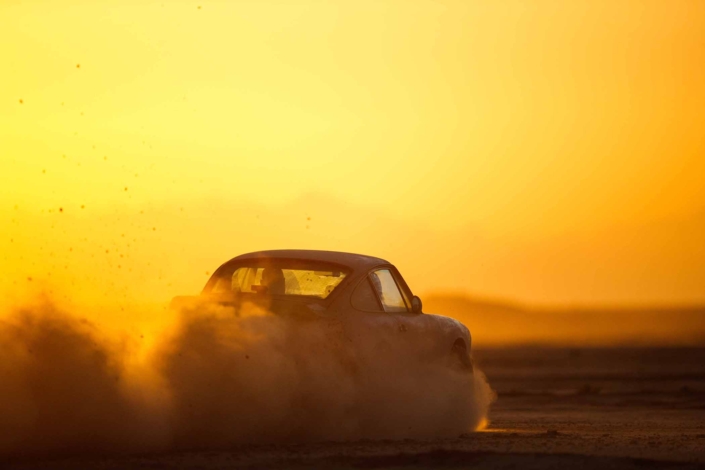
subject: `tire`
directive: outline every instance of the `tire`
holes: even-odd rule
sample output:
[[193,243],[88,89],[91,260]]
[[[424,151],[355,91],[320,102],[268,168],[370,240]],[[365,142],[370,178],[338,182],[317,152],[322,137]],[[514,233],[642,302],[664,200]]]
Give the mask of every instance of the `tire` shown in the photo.
[[473,372],[473,363],[464,341],[458,338],[454,343],[451,349],[452,364],[454,364],[454,367],[460,370],[468,372],[472,374]]

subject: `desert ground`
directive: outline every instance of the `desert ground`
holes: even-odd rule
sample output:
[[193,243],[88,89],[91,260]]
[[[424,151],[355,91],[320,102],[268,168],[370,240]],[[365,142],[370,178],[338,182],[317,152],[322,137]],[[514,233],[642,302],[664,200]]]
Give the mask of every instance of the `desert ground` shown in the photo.
[[705,348],[577,348],[515,347],[476,350],[475,361],[485,372],[498,397],[491,407],[487,429],[447,439],[325,442],[267,445],[249,445],[215,451],[198,451],[122,456],[81,456],[16,459],[4,462],[4,468],[28,470],[41,469],[137,469],[324,468],[329,469],[371,468],[386,469],[406,468],[431,469],[595,468],[608,469],[654,468],[705,469]]

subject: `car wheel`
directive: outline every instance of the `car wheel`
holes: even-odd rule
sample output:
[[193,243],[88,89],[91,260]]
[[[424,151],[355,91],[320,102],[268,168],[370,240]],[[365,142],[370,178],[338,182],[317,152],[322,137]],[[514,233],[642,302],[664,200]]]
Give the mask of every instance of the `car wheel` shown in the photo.
[[451,354],[452,362],[455,368],[472,373],[473,371],[473,364],[464,341],[458,338],[454,343],[451,349]]

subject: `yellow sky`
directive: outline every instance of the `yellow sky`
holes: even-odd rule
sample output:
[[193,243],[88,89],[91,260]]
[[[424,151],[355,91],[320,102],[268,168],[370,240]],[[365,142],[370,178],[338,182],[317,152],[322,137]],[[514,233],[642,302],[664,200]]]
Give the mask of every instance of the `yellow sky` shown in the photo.
[[[705,2],[686,1],[445,1],[278,1],[181,2],[69,1],[3,1],[0,6],[0,204],[6,284],[46,268],[46,253],[64,253],[51,266],[77,271],[111,245],[132,253],[132,267],[142,273],[142,289],[153,288],[154,266],[167,262],[180,269],[158,291],[165,296],[200,287],[206,270],[243,251],[262,248],[315,247],[366,252],[390,258],[407,271],[417,291],[456,290],[536,302],[705,302]],[[118,262],[100,260],[111,273]]]

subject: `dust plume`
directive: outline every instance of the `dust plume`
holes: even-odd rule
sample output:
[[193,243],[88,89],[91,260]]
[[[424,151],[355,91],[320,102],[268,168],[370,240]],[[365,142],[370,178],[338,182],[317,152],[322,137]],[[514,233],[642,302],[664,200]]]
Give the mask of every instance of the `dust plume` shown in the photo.
[[159,406],[148,401],[156,396],[148,396],[128,382],[130,372],[126,369],[127,345],[109,342],[89,321],[71,317],[45,299],[34,305],[20,309],[0,319],[0,456],[10,454],[110,452],[128,449],[138,451],[155,449],[165,445],[167,436]]
[[174,313],[174,323],[162,331],[148,349],[132,337],[108,338],[97,327],[46,302],[13,311],[0,322],[0,456],[96,452],[133,452],[223,448],[244,443],[257,443],[453,436],[475,429],[485,420],[492,393],[481,372],[470,375],[428,360],[411,347],[372,339],[357,347],[349,348],[344,326],[332,318],[298,319],[275,315],[252,305],[238,310],[200,305]]
[[485,415],[491,392],[483,380],[474,381],[469,375],[426,360],[408,345],[371,340],[353,348],[349,348],[344,327],[334,319],[301,320],[278,316],[251,307],[237,317],[228,309],[207,309],[201,308],[184,313],[183,323],[165,352],[162,368],[173,397],[174,440],[181,446],[220,446],[232,443],[257,441],[344,440],[364,438],[389,438],[451,436],[474,429]]

